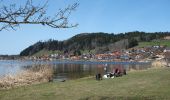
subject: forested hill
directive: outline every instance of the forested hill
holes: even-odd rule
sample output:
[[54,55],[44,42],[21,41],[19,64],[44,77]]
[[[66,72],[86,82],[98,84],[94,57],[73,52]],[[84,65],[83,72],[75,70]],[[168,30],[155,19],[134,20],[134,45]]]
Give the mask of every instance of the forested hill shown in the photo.
[[121,49],[126,48],[124,49],[130,48],[134,46],[138,45],[138,42],[145,41],[150,41],[156,39],[160,39],[164,37],[165,36],[170,35],[170,32],[160,32],[150,33],[142,32],[134,31],[136,32],[131,32],[116,34],[110,33],[112,34],[99,32],[97,33],[85,33],[79,34],[67,40],[61,41],[56,40],[40,41],[34,44],[23,50],[20,54],[22,56],[30,56],[35,54],[43,50],[50,51],[57,51],[61,53],[63,53],[79,55],[83,52],[85,51],[89,51],[89,52],[93,51],[93,53],[100,53],[117,49]]

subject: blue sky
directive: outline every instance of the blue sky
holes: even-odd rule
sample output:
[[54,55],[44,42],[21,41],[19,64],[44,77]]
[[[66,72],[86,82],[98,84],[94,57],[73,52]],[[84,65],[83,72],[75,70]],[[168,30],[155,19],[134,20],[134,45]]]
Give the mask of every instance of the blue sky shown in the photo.
[[[163,31],[161,32],[170,31],[170,0],[49,0],[48,6],[48,10],[50,14],[52,14],[60,8],[63,8],[70,4],[77,2],[79,3],[79,6],[76,11],[71,14],[70,19],[70,23],[78,23],[79,25],[78,27],[69,29],[55,29],[48,27],[44,27],[40,25],[22,25],[18,27],[16,31],[12,30],[7,31],[5,30],[0,32],[0,54],[19,54],[22,50],[40,40],[56,39],[57,40],[65,40],[75,35],[80,33],[91,32],[101,32],[116,33],[134,31],[138,30],[139,31],[152,32],[156,32]],[[23,4],[24,0],[12,0],[18,4]],[[12,1],[10,0],[5,0],[6,4],[7,4]]]

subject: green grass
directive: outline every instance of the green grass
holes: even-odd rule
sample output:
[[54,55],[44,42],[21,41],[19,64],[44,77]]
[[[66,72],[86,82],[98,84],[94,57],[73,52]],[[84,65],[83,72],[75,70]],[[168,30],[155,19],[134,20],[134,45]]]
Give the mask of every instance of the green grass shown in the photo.
[[165,45],[168,47],[170,47],[170,40],[156,40],[158,41],[145,42],[140,42],[138,46],[139,47],[153,46],[158,45],[164,46]]
[[16,89],[5,90],[1,90],[0,93],[0,100],[119,100],[123,99],[128,100],[161,100],[165,99],[166,100],[170,100],[170,68],[163,68],[159,69],[151,69],[142,71],[130,72],[126,76],[120,77],[113,79],[109,79],[98,81],[95,80],[94,77],[88,77],[80,79],[67,81],[65,82],[60,82],[46,83],[29,86],[14,88]]
[[91,54],[95,54],[96,53],[95,49],[91,49],[93,50],[81,50],[81,54],[85,54],[83,53],[88,54],[90,53]]
[[44,49],[34,54],[34,56],[41,56],[53,54],[62,54],[62,52],[61,51],[57,51],[47,50]]

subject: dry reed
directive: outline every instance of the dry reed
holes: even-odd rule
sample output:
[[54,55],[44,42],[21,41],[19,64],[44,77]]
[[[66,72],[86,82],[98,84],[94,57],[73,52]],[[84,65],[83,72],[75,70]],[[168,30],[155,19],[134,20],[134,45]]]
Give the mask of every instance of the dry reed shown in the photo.
[[155,69],[156,68],[160,68],[165,67],[166,63],[164,60],[157,60],[153,61],[151,65],[153,67],[150,67]]
[[3,76],[0,80],[0,89],[6,89],[13,88],[15,87],[28,85],[41,83],[45,82],[49,82],[52,81],[53,71],[52,67],[48,66],[41,66],[40,68],[39,66],[37,70],[33,69],[35,70],[31,69],[28,69],[19,73],[16,75],[8,75],[4,77]]

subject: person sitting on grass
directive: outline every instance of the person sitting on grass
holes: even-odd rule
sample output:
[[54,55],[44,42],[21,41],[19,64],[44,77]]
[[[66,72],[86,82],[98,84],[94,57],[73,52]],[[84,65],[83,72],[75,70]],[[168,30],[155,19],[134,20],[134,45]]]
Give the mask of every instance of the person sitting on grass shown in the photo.
[[124,75],[126,75],[126,69],[125,69],[122,67],[116,67],[113,72],[114,72],[114,76],[117,77]]

